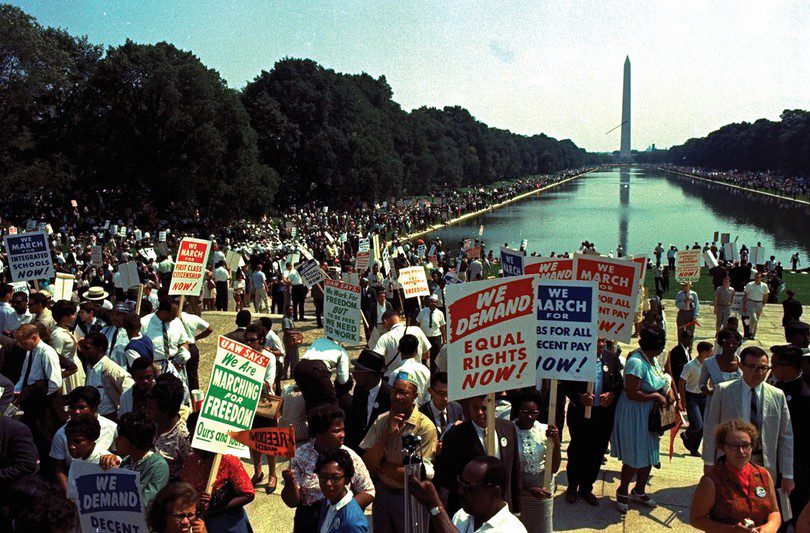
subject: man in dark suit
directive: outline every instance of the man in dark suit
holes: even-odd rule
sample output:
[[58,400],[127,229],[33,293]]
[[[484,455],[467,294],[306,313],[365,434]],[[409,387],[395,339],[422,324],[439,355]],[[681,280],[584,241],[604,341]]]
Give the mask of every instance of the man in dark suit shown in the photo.
[[360,283],[361,288],[360,295],[360,305],[361,311],[365,319],[364,323],[364,327],[366,338],[368,339],[371,330],[375,324],[372,320],[371,314],[376,304],[377,293],[373,288],[369,287],[369,281],[365,278],[361,278]]
[[354,367],[353,374],[355,385],[350,407],[347,409],[345,423],[345,445],[362,456],[363,450],[359,446],[371,426],[380,414],[387,412],[390,408],[390,391],[391,387],[388,382],[382,379],[385,360],[383,356],[369,349],[363,349],[357,359],[353,363]]
[[[468,402],[468,420],[447,430],[442,440],[442,452],[437,458],[434,481],[437,486],[448,491],[446,510],[452,516],[461,506],[458,491],[458,477],[468,463],[477,457],[486,454],[484,443],[484,433],[486,426],[486,405],[484,396],[470,398]],[[496,448],[494,456],[500,459],[507,472],[507,480],[504,498],[513,514],[520,513],[520,493],[522,482],[516,429],[513,423],[507,420],[496,419]]]
[[[566,491],[566,501],[570,503],[576,502],[578,493],[589,505],[598,506],[598,500],[591,490],[600,470],[602,458],[606,452],[613,426],[616,402],[623,388],[622,365],[615,353],[613,341],[608,341],[603,348],[599,348],[598,368],[593,394],[587,392],[587,382],[563,382],[562,386],[569,401],[567,415],[570,436],[571,440],[568,449],[567,473],[569,485]],[[592,406],[590,419],[585,419],[585,406]]]
[[692,359],[691,354],[691,348],[693,341],[693,337],[688,329],[679,331],[679,344],[670,350],[666,365],[666,371],[672,376],[675,383],[678,383],[684,366]]
[[0,417],[0,492],[6,492],[13,483],[33,474],[37,471],[37,452],[30,429],[24,424],[15,420],[5,417]]
[[783,311],[782,325],[784,329],[790,321],[799,321],[803,312],[802,303],[796,299],[794,291],[786,289],[787,298],[782,301]]
[[[455,424],[463,422],[463,411],[461,405],[448,399],[447,372],[434,372],[431,377],[428,391],[432,400],[423,404],[419,407],[420,411],[431,419],[437,427],[438,434],[440,439],[449,428]],[[437,453],[441,449],[437,447]]]

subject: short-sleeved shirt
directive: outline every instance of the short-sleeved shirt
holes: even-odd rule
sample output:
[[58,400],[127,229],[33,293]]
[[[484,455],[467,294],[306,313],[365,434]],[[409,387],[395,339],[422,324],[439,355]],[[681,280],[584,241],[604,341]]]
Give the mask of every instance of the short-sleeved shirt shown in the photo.
[[717,304],[722,307],[731,307],[735,291],[732,287],[727,287],[720,286],[715,290],[715,294],[717,299]]
[[195,344],[196,342],[195,336],[209,328],[211,325],[199,316],[190,313],[182,312],[181,315],[181,320],[185,328],[189,344]]
[[762,282],[758,285],[754,282],[749,282],[745,287],[744,291],[747,296],[747,300],[758,302],[763,302],[767,296],[769,292],[767,284]]
[[652,365],[638,349],[629,355],[625,366],[625,375],[631,375],[641,379],[641,390],[648,392],[658,391],[665,387],[666,381],[660,365],[657,359],[653,358]]
[[[55,459],[64,461],[68,466],[73,460],[68,451],[67,444],[67,438],[65,432],[66,423],[57,430],[51,444],[50,457]],[[116,423],[103,416],[97,416],[100,427],[100,435],[96,442],[96,446],[101,449],[108,450],[112,448],[117,429]]]
[[[297,447],[295,455],[291,462],[291,467],[294,473],[296,482],[299,488],[302,505],[310,505],[324,498],[321,491],[315,468],[319,453],[314,449],[314,439],[302,445]],[[375,495],[375,488],[367,468],[357,453],[345,446],[340,447],[349,453],[353,462],[355,473],[348,488],[354,494],[366,492]]]
[[[438,309],[431,310],[429,306],[421,310],[416,320],[420,327],[427,337],[437,337],[441,335],[441,329],[445,324],[444,314]],[[431,314],[432,316],[432,324],[431,321]]]
[[251,280],[251,285],[255,288],[264,288],[264,283],[266,282],[266,278],[265,274],[261,271],[257,271],[252,274]]
[[681,373],[680,378],[684,380],[685,384],[685,390],[690,393],[699,394],[700,392],[700,377],[703,365],[703,364],[697,357],[687,362],[684,366]]
[[[411,433],[421,437],[421,455],[426,468],[432,469],[432,462],[435,456],[437,436],[435,425],[430,418],[414,408],[410,416],[404,423],[401,429],[387,441],[383,457],[383,461],[400,465],[402,461],[402,434]],[[378,442],[383,434],[384,429],[390,415],[390,411],[379,415],[359,446],[366,451]],[[381,473],[380,478],[389,488],[402,489],[404,485],[401,478],[393,479]]]

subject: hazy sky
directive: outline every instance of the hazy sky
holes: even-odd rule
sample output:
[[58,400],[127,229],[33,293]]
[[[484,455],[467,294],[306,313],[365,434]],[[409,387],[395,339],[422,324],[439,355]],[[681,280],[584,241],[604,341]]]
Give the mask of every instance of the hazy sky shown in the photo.
[[591,151],[619,149],[619,130],[604,134],[620,123],[622,68],[626,54],[632,61],[632,148],[643,149],[652,143],[662,148],[703,135],[727,123],[777,117],[785,108],[810,108],[810,3],[806,0],[784,1],[554,1],[411,2],[402,0],[325,2],[289,1],[116,0],[112,1],[41,0],[14,2],[45,25],[62,27],[73,34],[87,35],[92,42],[115,46],[128,38],[143,43],[167,41],[195,53],[208,66],[219,71],[231,87],[239,88],[283,57],[307,57],[339,72],[385,75],[401,107],[461,105],[486,124],[526,134],[541,133],[568,139]]

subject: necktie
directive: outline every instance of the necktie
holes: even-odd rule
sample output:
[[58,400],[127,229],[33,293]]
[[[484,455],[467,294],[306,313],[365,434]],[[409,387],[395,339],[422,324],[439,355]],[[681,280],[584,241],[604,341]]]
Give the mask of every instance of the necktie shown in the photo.
[[33,359],[34,358],[33,351],[28,351],[27,356],[28,360],[22,383],[22,386],[25,387],[28,383],[28,379],[30,375]]
[[169,351],[170,345],[169,343],[168,326],[166,322],[161,321],[162,328],[163,344],[163,349],[165,358],[168,363],[170,358]]
[[113,333],[112,339],[108,348],[108,355],[111,355],[112,352],[115,346],[115,345],[119,331],[119,327],[114,329],[114,335]]
[[444,432],[447,426],[447,418],[446,414],[443,410],[440,414],[440,425],[441,433],[445,433]]
[[432,328],[433,326],[433,314],[432,310],[430,311],[429,312],[429,328]]
[[759,431],[760,425],[759,414],[757,406],[758,405],[757,398],[756,390],[753,388],[751,388],[750,416],[750,421]]

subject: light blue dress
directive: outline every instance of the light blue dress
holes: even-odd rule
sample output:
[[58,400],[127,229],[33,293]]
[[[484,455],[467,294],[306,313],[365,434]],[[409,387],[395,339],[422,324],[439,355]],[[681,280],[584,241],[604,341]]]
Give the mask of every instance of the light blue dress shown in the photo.
[[[648,419],[655,401],[640,402],[631,400],[627,397],[626,391],[623,391],[618,401],[615,416],[615,420],[611,437],[611,455],[632,468],[643,468],[659,463],[660,435],[648,431]],[[664,387],[666,382],[663,372],[656,358],[651,365],[638,348],[628,356],[624,370],[624,376],[631,375],[641,379],[641,391],[649,393],[659,391]]]

